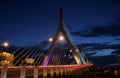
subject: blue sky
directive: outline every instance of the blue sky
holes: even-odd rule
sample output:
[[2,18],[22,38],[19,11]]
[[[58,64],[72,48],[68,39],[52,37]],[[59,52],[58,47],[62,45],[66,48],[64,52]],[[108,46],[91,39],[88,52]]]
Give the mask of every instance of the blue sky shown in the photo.
[[[1,31],[0,36],[0,43],[1,45],[4,41],[8,41],[11,45],[21,46],[28,45],[33,45],[38,44],[49,39],[51,37],[53,37],[56,31],[58,26],[58,22],[59,8],[61,1],[59,0],[16,0],[18,1],[12,0],[3,0],[5,1],[0,1],[0,27]],[[118,0],[62,0],[63,12],[64,21],[69,29],[77,44],[79,44],[83,42],[87,44],[95,44],[93,43],[102,44],[111,45],[115,44],[118,45],[120,41],[120,30],[119,32],[120,26],[120,1]],[[111,48],[110,50],[107,51],[111,51]]]

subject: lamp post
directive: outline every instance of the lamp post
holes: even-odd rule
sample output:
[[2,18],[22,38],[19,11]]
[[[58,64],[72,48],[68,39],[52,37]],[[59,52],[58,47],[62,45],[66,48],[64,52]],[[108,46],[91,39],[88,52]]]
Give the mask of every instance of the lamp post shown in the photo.
[[[7,78],[7,70],[8,66],[6,64],[4,65],[3,66],[1,72],[1,78]],[[8,47],[9,43],[8,42],[4,42],[1,47],[1,53],[2,51],[3,46],[4,47]],[[1,61],[1,60],[0,59],[0,61]]]

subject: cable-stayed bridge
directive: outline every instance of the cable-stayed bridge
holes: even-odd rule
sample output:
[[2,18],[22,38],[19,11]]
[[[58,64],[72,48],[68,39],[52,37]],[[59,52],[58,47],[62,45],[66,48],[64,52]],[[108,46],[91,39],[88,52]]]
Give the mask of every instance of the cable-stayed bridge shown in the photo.
[[59,22],[59,26],[55,35],[54,38],[52,38],[50,39],[51,43],[51,45],[49,49],[45,50],[40,50],[40,49],[35,47],[29,48],[30,47],[23,48],[19,48],[11,54],[6,52],[1,52],[0,56],[1,58],[1,66],[0,68],[1,78],[24,78],[29,77],[38,78],[40,74],[43,77],[47,77],[48,73],[51,77],[55,74],[59,76],[60,75],[66,75],[73,74],[75,70],[82,69],[92,66],[93,64],[90,62],[89,61],[83,52],[84,51],[79,50],[78,46],[76,44],[72,39],[71,35],[64,22],[63,23],[62,11],[62,7],[60,7]]

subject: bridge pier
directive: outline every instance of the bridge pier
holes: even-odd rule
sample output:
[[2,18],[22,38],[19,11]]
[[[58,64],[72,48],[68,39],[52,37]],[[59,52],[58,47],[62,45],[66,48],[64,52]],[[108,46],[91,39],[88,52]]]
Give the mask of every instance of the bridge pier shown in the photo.
[[59,71],[57,67],[56,69],[55,73],[56,71],[56,76],[59,76]]
[[54,71],[52,67],[50,70],[50,76],[53,77],[54,75]]
[[66,69],[64,69],[64,74],[66,77]]
[[21,66],[20,78],[26,78],[26,67],[25,66]]
[[61,68],[60,70],[60,76],[64,75],[63,74],[63,70]]
[[70,71],[71,70],[67,69],[67,75],[69,76]]
[[6,65],[4,65],[1,72],[1,78],[7,78],[7,70],[8,66]]
[[72,73],[72,69],[69,69],[69,75],[73,74]]
[[38,78],[38,68],[36,67],[34,67],[34,71],[33,78]]
[[44,68],[43,71],[43,78],[47,78],[47,68]]

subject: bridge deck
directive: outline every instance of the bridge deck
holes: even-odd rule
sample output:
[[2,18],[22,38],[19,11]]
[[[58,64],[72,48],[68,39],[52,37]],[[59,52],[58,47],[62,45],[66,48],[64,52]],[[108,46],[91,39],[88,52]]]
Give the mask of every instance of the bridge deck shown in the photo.
[[[38,69],[38,73],[39,75],[43,75],[44,70],[46,70],[48,74],[49,72],[50,74],[50,70],[53,69],[53,71],[56,71],[56,68],[58,70],[62,69],[63,70],[68,70],[81,69],[86,68],[92,66],[92,64],[87,64],[83,65],[59,65],[45,66],[25,66],[26,70],[26,76],[33,76],[34,70],[34,68],[37,68]],[[22,66],[10,66],[12,67],[8,67],[7,72],[7,78],[15,78],[13,77],[18,78],[20,77],[21,67]],[[0,74],[1,72],[3,67],[0,67]]]

